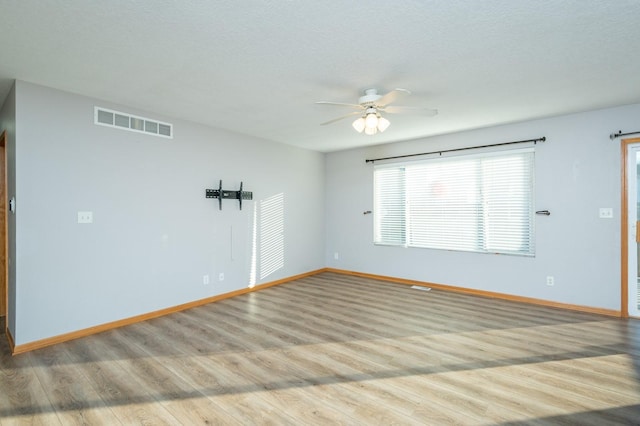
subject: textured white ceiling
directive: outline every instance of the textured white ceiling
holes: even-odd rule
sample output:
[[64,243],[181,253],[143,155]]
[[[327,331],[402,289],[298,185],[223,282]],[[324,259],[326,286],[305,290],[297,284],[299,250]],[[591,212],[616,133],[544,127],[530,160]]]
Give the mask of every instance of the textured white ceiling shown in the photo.
[[[150,111],[318,151],[328,151],[408,139],[547,116],[640,102],[640,0],[422,0],[366,1],[220,0],[214,1],[126,0],[93,1],[81,0],[0,0],[0,102],[15,78]],[[348,119],[324,127],[318,124],[350,111],[343,108],[315,105],[318,99],[352,103],[370,86],[384,92],[400,86],[414,92],[403,105],[424,105],[441,111],[437,117],[388,115],[392,124],[386,132],[372,137],[355,133]]]

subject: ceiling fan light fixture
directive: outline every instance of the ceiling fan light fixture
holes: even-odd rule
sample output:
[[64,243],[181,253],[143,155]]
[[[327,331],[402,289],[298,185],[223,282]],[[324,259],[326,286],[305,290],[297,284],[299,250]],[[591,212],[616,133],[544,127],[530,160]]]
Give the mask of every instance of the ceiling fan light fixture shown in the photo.
[[369,112],[371,113],[367,113],[365,120],[366,124],[366,128],[376,128],[378,124],[378,118],[376,113],[374,112]]
[[377,128],[380,132],[383,132],[389,127],[390,123],[387,119],[383,117],[379,117],[378,119],[378,123]]
[[364,118],[362,117],[357,118],[352,124],[353,127],[357,132],[362,133],[364,130],[366,126],[366,123]]
[[375,109],[372,108],[366,111],[365,116],[356,119],[352,124],[353,128],[360,133],[364,132],[367,135],[374,135],[379,132],[383,132],[389,127],[390,123],[387,119],[381,116]]

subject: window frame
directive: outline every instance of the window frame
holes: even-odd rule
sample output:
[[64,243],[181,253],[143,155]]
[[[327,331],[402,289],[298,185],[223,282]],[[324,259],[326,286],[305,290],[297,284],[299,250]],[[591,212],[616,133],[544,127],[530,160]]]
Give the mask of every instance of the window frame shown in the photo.
[[[452,154],[439,157],[374,165],[373,176],[373,241],[375,245],[411,248],[426,248],[440,250],[535,257],[535,147],[493,150],[470,154]],[[522,232],[515,237],[509,236],[492,247],[491,242],[498,233],[489,234],[491,218],[487,214],[489,193],[495,194],[495,182],[487,184],[488,177],[495,179],[499,172],[493,171],[479,171],[480,175],[475,177],[477,185],[485,185],[479,193],[480,200],[476,203],[482,206],[479,213],[475,213],[475,220],[480,221],[475,236],[476,246],[472,248],[466,247],[443,240],[439,246],[418,244],[410,238],[414,231],[416,214],[408,206],[412,199],[420,198],[420,195],[410,194],[407,182],[413,168],[423,167],[427,169],[442,165],[458,163],[471,160],[479,168],[495,159],[502,159],[515,156],[519,158],[512,161],[522,161],[524,167],[515,174],[521,180],[516,184],[518,193],[527,196],[518,203],[501,200],[502,204],[494,204],[496,211],[505,212],[505,206],[510,207],[509,213],[518,209],[514,220],[505,226],[492,225],[500,230],[522,227]],[[404,206],[400,209],[404,211],[403,223],[396,225],[402,229],[401,241],[393,241],[380,237],[385,232],[380,227],[387,214],[381,212],[381,205],[379,186],[380,173],[385,170],[403,170],[403,195],[395,198],[404,199]],[[515,185],[502,176],[501,184]],[[506,248],[510,243],[513,248]],[[393,212],[397,216],[399,212]]]

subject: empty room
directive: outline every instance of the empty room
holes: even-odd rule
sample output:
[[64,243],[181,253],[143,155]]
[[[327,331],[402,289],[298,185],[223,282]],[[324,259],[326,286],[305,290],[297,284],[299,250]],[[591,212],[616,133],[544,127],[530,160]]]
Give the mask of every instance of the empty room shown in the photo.
[[184,2],[115,0],[110,2],[10,0],[0,3],[0,425],[197,424],[640,425],[640,56],[640,1],[548,0],[311,2],[307,1]]

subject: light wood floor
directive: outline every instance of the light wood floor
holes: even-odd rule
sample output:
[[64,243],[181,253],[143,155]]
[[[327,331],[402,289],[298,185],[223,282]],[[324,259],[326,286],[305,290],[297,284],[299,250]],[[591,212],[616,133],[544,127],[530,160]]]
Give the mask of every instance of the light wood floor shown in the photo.
[[140,424],[283,424],[300,425],[323,424],[570,424],[579,425],[640,424],[640,321],[619,319],[433,290],[426,293],[406,286],[329,273],[316,276],[11,358],[6,343],[0,343],[0,424],[89,425]]

